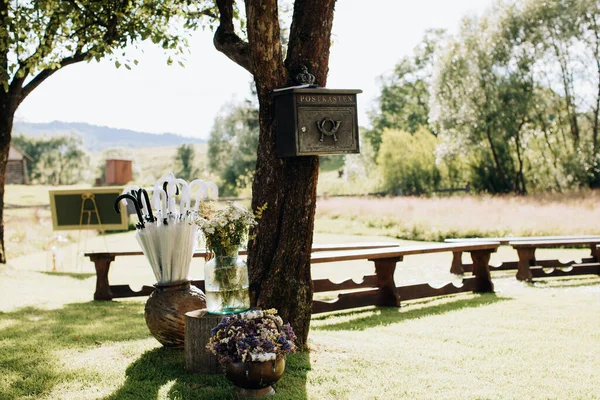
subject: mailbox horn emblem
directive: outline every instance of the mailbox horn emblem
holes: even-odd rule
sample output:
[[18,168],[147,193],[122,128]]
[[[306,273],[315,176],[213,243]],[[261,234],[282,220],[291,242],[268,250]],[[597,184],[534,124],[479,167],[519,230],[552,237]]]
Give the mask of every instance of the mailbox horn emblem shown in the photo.
[[333,136],[334,141],[337,141],[337,137],[336,134],[342,121],[335,121],[330,118],[326,117],[320,121],[316,121],[316,124],[320,133],[321,133],[320,138],[320,142],[323,142],[324,136]]

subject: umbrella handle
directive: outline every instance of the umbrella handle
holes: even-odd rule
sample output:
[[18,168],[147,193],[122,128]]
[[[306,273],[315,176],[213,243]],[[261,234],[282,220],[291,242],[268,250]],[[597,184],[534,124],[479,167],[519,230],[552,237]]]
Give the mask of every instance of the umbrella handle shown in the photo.
[[136,210],[140,224],[143,229],[144,225],[143,218],[141,211],[140,206],[137,199],[132,195],[130,194],[123,194],[119,196],[118,196],[116,200],[115,201],[114,207],[117,214],[120,214],[119,201],[123,200],[124,199],[128,199],[132,201]]
[[157,211],[159,218],[162,218],[163,224],[167,225],[167,195],[165,191],[161,189],[156,189],[152,196],[152,201],[155,205],[155,208],[159,211]]
[[181,184],[180,207],[180,215],[183,215],[185,211],[188,211],[190,206],[190,189],[188,183],[183,179],[179,178],[169,183],[169,189],[173,183],[178,191],[178,184]]
[[122,194],[132,194],[137,193],[137,192],[140,188],[141,187],[134,185],[132,185],[127,187],[123,190]]
[[210,189],[212,189],[214,193],[214,198],[212,199],[217,200],[218,198],[218,187],[212,182],[206,182],[206,183]]
[[140,208],[143,208],[144,202],[145,202],[148,214],[148,221],[152,223],[155,219],[153,214],[150,200],[148,194],[146,190],[142,188],[138,190],[137,195],[140,206]]
[[198,212],[200,203],[204,198],[208,197],[209,191],[207,184],[203,181],[199,179],[197,179],[189,183],[190,194],[190,198],[194,187],[199,185],[199,190],[196,196],[196,200],[194,208],[194,212]]

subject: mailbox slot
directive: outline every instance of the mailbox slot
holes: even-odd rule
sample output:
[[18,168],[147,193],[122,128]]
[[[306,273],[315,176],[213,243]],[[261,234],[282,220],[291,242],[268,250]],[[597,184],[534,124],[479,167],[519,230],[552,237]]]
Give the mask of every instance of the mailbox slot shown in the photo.
[[359,145],[356,95],[362,90],[341,90],[301,86],[274,90],[274,105],[276,120],[277,148],[279,157],[340,154],[352,154],[359,153]]

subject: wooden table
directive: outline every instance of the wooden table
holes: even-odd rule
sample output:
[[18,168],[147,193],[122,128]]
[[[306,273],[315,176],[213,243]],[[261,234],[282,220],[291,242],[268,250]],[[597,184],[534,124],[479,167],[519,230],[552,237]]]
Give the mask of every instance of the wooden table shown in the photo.
[[[144,285],[140,291],[133,291],[128,284],[122,285],[110,285],[108,276],[111,264],[116,257],[139,256],[144,256],[143,251],[129,251],[125,252],[97,252],[84,254],[94,263],[96,274],[96,287],[94,295],[94,300],[110,300],[114,298],[121,298],[143,296],[149,296],[155,288],[152,286]],[[312,249],[313,252],[332,251],[337,251],[394,247],[398,245],[397,243],[381,242],[367,242],[365,243],[320,244],[315,244]],[[194,252],[193,257],[206,257],[211,253],[205,249],[201,249]],[[204,291],[204,281],[193,281],[192,283]],[[243,250],[238,254],[245,255],[247,251]]]
[[[311,264],[338,262],[356,260],[367,260],[374,263],[375,275],[364,276],[362,282],[357,283],[350,279],[340,283],[333,283],[327,279],[314,281],[314,292],[327,292],[347,290],[353,291],[338,294],[337,299],[330,301],[313,301],[312,313],[318,313],[372,305],[383,306],[400,306],[401,298],[405,300],[452,294],[470,291],[475,292],[493,292],[493,286],[488,267],[491,253],[496,251],[501,243],[495,242],[482,242],[478,243],[442,243],[377,249],[351,250],[336,252],[313,253],[311,257]],[[438,253],[441,252],[470,252],[473,262],[473,276],[463,278],[462,286],[458,287],[450,283],[440,288],[434,288],[426,283],[415,285],[397,287],[394,279],[395,265],[409,255]],[[359,291],[355,289],[364,289]]]
[[[508,242],[517,252],[519,260],[518,263],[517,279],[523,281],[532,281],[533,277],[567,275],[594,274],[600,274],[600,251],[598,246],[600,245],[600,238],[590,238],[586,239],[576,238],[568,239],[542,240],[517,241]],[[536,249],[541,248],[556,248],[565,246],[572,247],[578,246],[581,247],[590,247],[592,259],[584,260],[579,264],[574,263],[569,266],[571,270],[565,271],[555,270],[547,274],[543,270],[544,265],[540,265],[535,256]]]
[[[575,236],[531,236],[509,237],[473,238],[454,238],[445,240],[446,243],[477,243],[489,241],[493,241],[498,242],[502,245],[506,245],[533,241],[543,243],[549,243],[549,247],[554,247],[555,243],[562,242],[579,241],[592,244],[597,240],[600,240],[600,235],[577,235]],[[451,267],[450,272],[454,274],[461,275],[465,272],[471,272],[472,265],[462,263],[462,252],[455,252],[453,255],[453,261]],[[518,270],[519,266],[519,261],[509,260],[504,260],[499,264],[489,266],[490,271],[511,270]],[[569,267],[577,263],[571,261],[564,263],[556,259],[552,260],[536,260],[539,266],[546,268]],[[595,261],[593,250],[592,253],[592,258],[582,258],[582,263],[590,263]]]

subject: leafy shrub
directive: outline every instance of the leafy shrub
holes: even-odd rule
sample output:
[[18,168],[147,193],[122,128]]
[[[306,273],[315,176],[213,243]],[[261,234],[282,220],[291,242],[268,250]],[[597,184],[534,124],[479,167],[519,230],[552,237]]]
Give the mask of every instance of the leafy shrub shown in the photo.
[[394,194],[416,194],[429,193],[439,188],[442,177],[440,170],[436,164],[435,153],[437,138],[427,130],[421,129],[413,134],[402,131],[385,131],[377,158],[377,162],[382,176],[383,191]]

